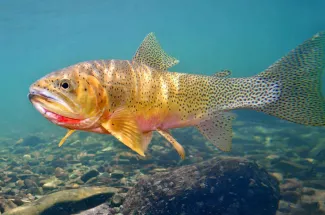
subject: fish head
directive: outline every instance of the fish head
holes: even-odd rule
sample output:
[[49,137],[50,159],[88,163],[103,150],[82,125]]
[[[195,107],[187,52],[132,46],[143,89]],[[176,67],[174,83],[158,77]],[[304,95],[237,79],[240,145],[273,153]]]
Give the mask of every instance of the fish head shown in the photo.
[[53,123],[65,128],[72,129],[83,130],[93,128],[106,111],[107,103],[108,103],[105,89],[100,82],[85,66],[77,64],[49,74],[38,80],[30,86],[28,97],[31,102],[38,111],[47,119]]

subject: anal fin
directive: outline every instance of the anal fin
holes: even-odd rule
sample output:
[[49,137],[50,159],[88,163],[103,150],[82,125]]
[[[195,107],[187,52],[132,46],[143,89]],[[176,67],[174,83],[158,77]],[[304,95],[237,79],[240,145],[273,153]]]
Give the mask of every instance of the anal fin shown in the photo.
[[185,151],[181,144],[178,143],[177,140],[174,139],[171,134],[167,131],[162,130],[158,129],[157,128],[157,132],[172,144],[175,149],[183,160],[185,159]]
[[233,114],[229,113],[216,113],[214,114],[216,115],[211,118],[200,123],[197,127],[202,134],[214,145],[219,149],[222,151],[231,151],[232,145],[232,120],[235,118]]

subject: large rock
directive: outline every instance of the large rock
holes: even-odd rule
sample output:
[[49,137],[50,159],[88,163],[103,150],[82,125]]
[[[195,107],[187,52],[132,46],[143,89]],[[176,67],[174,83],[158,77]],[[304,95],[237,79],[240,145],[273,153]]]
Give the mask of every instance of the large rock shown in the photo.
[[118,189],[110,187],[85,187],[77,189],[60,191],[48,195],[36,201],[29,204],[23,205],[8,211],[4,215],[53,215],[61,214],[62,215],[66,215],[90,208],[92,208],[106,201],[118,191]]
[[156,215],[163,214],[179,214],[194,215],[202,214],[225,215],[274,215],[277,209],[280,196],[278,182],[263,169],[259,168],[254,162],[239,158],[223,157],[225,158],[216,158],[194,165],[184,166],[168,172],[155,174],[142,179],[129,191],[123,204],[122,214],[152,214]]

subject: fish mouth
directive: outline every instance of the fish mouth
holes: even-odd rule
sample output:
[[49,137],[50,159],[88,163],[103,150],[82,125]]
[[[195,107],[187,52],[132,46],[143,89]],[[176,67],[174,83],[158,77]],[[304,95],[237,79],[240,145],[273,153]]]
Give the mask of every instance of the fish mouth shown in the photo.
[[46,90],[42,89],[31,89],[29,93],[28,94],[28,98],[33,105],[44,117],[57,124],[73,124],[78,123],[84,119],[85,118],[81,117],[77,114],[73,114],[73,111],[69,105],[63,100],[54,95]]

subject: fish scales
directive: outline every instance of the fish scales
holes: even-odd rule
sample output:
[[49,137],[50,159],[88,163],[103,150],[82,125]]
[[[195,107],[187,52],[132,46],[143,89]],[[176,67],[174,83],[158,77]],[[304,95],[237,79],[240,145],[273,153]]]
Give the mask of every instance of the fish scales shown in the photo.
[[253,109],[289,121],[305,125],[318,126],[325,126],[325,103],[321,90],[321,75],[325,68],[325,33],[321,31],[291,51],[264,71],[252,77],[238,78],[230,78],[231,73],[228,69],[221,71],[212,76],[171,72],[167,70],[178,63],[177,59],[168,55],[160,46],[153,33],[147,35],[131,60],[98,60],[82,62],[51,73],[32,84],[29,93],[29,99],[37,110],[47,119],[53,123],[68,129],[67,135],[59,142],[60,147],[68,137],[77,130],[107,134],[112,135],[143,157],[155,131],[171,143],[182,159],[185,159],[185,150],[170,133],[171,129],[176,128],[194,126],[213,144],[223,151],[230,151],[232,139],[232,120],[236,117],[230,111],[238,109]]

